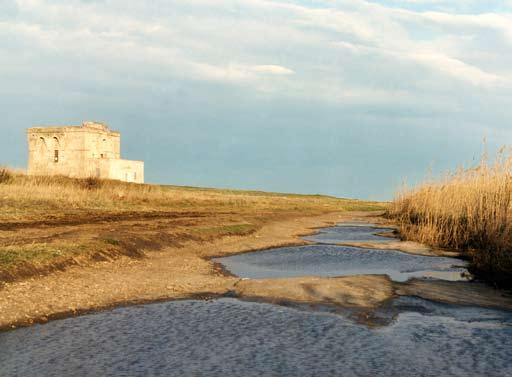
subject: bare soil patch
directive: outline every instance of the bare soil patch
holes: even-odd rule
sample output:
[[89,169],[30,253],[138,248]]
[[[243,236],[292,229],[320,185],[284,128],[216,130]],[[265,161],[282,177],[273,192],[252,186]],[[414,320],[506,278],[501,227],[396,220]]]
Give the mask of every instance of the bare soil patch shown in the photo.
[[246,298],[261,299],[274,303],[289,302],[319,304],[334,304],[346,307],[375,308],[393,296],[394,292],[392,283],[388,277],[383,275],[360,275],[354,276],[328,278],[322,277],[304,277],[272,279],[242,280],[236,284],[234,292],[237,296]]

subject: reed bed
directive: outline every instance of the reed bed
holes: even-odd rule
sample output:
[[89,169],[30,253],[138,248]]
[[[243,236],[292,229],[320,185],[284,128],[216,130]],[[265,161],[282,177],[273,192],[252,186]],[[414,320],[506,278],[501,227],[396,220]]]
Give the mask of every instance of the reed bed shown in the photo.
[[428,181],[412,189],[405,188],[398,193],[389,210],[389,216],[397,220],[402,236],[406,239],[413,240],[444,248],[456,249],[466,252],[471,261],[471,269],[476,274],[499,285],[512,285],[512,223],[511,212],[512,190],[512,157],[501,153],[493,164],[487,163],[485,157],[477,167],[458,170],[437,181]]

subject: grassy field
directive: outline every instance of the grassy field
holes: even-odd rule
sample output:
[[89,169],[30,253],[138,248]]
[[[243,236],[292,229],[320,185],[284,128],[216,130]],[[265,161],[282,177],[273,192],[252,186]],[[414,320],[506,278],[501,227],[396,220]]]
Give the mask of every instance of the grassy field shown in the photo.
[[37,177],[29,176],[6,169],[0,169],[0,282],[44,274],[71,264],[87,263],[97,260],[103,261],[124,256],[138,258],[144,255],[143,251],[163,249],[168,245],[184,245],[188,242],[206,242],[222,237],[242,237],[253,233],[270,221],[290,219],[294,217],[318,215],[336,211],[364,211],[386,209],[386,204],[314,195],[285,194],[250,191],[154,185],[142,185],[95,179],[74,179],[63,177]]
[[275,193],[252,191],[153,185],[146,184],[142,185],[113,181],[94,179],[74,179],[63,177],[35,177],[0,169],[0,221],[24,220],[57,215],[62,212],[85,211],[114,211],[118,212],[129,211],[204,211],[208,212],[225,211],[251,212],[258,211],[308,211],[319,212],[333,210],[370,210],[376,208],[383,208],[383,204],[318,195],[306,195]]
[[512,189],[512,159],[501,155],[493,165],[483,161],[477,167],[459,170],[438,181],[427,182],[413,189],[406,189],[399,193],[390,208],[389,215],[398,221],[402,234],[405,238],[444,248],[464,250],[470,258],[472,271],[487,280],[499,285],[512,286],[512,224],[511,211]]

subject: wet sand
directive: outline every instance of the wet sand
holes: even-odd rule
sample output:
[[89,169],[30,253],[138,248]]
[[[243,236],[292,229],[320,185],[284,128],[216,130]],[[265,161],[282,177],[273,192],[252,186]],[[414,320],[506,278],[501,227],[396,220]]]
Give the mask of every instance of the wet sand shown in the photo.
[[411,241],[392,240],[388,242],[374,242],[370,241],[360,242],[347,242],[339,243],[336,245],[364,248],[368,249],[391,250],[396,250],[415,255],[429,256],[458,257],[462,255],[455,251],[451,251],[432,248],[423,244]]
[[234,291],[238,297],[258,299],[273,303],[286,302],[321,304],[333,304],[348,307],[375,308],[393,296],[394,292],[391,280],[386,275],[361,275],[357,276],[327,278],[315,277],[305,277],[274,279],[243,280],[236,284]]
[[493,308],[512,310],[512,295],[508,292],[501,290],[495,289],[483,283],[475,282],[458,282],[435,280],[427,280],[412,279],[405,283],[394,283],[396,295],[407,296],[413,296],[438,302],[459,305],[470,305]]

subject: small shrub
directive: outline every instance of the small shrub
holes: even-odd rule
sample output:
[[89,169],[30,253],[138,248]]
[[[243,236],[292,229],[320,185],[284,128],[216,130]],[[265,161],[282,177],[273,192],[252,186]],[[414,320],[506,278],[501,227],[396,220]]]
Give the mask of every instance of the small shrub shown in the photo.
[[120,241],[116,239],[110,238],[106,238],[102,240],[104,241],[104,242],[108,244],[116,246],[120,245]]
[[4,168],[0,168],[0,184],[7,184],[12,181],[13,177],[13,175],[8,169]]
[[79,181],[79,184],[81,188],[88,190],[93,190],[98,189],[102,187],[103,183],[101,179],[96,177],[89,177]]

